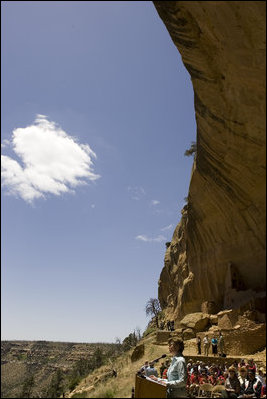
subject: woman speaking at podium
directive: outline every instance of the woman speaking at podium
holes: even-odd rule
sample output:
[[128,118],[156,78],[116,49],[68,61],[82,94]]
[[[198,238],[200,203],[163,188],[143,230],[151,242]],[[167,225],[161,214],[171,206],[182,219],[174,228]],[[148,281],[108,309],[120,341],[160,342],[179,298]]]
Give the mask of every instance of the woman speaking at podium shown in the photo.
[[158,381],[163,384],[167,386],[167,398],[183,398],[187,397],[186,391],[187,375],[187,369],[185,359],[183,355],[184,345],[183,341],[178,339],[177,340],[171,339],[169,341],[169,351],[173,356],[172,361],[168,369],[167,374],[167,380],[161,379],[154,376],[150,376],[151,379]]

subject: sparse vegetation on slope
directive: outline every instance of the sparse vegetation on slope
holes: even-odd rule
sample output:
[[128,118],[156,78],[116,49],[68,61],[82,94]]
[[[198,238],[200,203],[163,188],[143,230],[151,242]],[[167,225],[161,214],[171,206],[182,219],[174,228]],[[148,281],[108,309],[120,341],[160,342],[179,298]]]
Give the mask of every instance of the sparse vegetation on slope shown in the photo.
[[[155,331],[148,334],[141,339],[138,345],[144,344],[145,348],[144,355],[134,362],[131,361],[131,357],[133,349],[129,350],[121,355],[108,365],[103,366],[91,373],[78,384],[74,391],[68,393],[65,397],[74,398],[127,398],[131,398],[132,389],[135,384],[135,377],[136,373],[144,363],[147,360],[151,360],[161,356],[164,353],[168,354],[167,342],[160,345],[156,343],[156,333]],[[185,347],[184,354],[186,358],[190,357],[197,358],[196,352],[197,354],[195,339],[185,340]],[[259,366],[266,366],[266,350],[262,352],[244,356],[248,359],[253,357],[256,362]],[[117,377],[115,379],[110,372],[112,369],[116,369],[117,373]],[[233,359],[240,359],[239,357],[235,356],[225,359],[229,362],[233,361]],[[160,361],[156,366],[159,370]],[[221,360],[218,356],[217,361]],[[177,332],[173,332],[174,336]],[[208,358],[214,361],[214,359]]]
[[81,380],[86,375],[102,365],[106,359],[115,358],[121,351],[119,344],[94,343],[90,344],[39,341],[1,341],[1,357],[2,361],[1,368],[1,397],[5,398],[9,397],[38,397],[43,398],[50,397],[58,397],[66,390],[73,389]]

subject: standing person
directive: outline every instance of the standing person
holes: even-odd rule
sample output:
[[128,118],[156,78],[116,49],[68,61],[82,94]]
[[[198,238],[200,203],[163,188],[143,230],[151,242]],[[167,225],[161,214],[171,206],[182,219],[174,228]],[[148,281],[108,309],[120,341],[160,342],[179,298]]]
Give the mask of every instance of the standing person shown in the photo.
[[209,345],[210,345],[208,336],[206,334],[203,340],[204,348],[204,355],[207,356],[209,355]]
[[169,351],[173,356],[172,361],[168,369],[167,374],[167,380],[159,379],[155,377],[149,377],[153,379],[160,381],[162,384],[167,386],[167,398],[182,398],[187,396],[186,392],[187,374],[187,370],[186,363],[185,359],[183,355],[184,345],[183,341],[179,339],[175,340],[171,339],[169,341]]
[[221,331],[219,331],[219,341],[218,339],[219,349],[220,355],[223,356],[225,352],[224,338]]
[[214,335],[211,341],[212,347],[212,352],[214,356],[217,354],[217,349],[218,341],[215,335]]
[[198,355],[201,355],[201,340],[200,336],[197,336],[196,339],[197,348],[198,352]]

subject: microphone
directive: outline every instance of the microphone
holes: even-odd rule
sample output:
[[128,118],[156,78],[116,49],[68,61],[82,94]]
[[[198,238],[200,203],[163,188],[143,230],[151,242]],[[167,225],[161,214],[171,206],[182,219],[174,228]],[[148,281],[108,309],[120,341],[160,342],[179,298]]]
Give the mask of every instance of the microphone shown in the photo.
[[157,362],[161,359],[166,357],[168,355],[164,354],[160,357],[158,358],[156,358],[156,359],[152,361],[152,363],[156,363]]

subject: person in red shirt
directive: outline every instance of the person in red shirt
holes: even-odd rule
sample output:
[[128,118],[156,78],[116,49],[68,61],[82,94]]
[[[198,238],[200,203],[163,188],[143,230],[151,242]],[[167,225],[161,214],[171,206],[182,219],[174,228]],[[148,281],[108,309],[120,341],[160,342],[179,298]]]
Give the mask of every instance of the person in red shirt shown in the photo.
[[187,377],[187,381],[186,388],[187,396],[190,396],[189,392],[190,388],[191,380],[190,381],[191,377],[190,369],[188,369]]
[[209,383],[208,378],[207,372],[206,369],[202,369],[204,370],[201,370],[201,375],[200,373],[199,381],[200,385],[205,383]]
[[211,371],[211,375],[208,378],[210,384],[215,385],[217,384],[217,371],[216,369],[212,369]]
[[190,378],[190,382],[189,393],[190,395],[194,396],[198,394],[199,384],[200,386],[200,382],[199,375],[197,367],[193,372]]
[[217,385],[224,385],[225,383],[225,379],[223,375],[219,375],[221,376],[218,376],[217,381]]
[[166,368],[163,370],[162,377],[163,379],[167,379],[168,378],[167,376],[167,372],[170,365],[170,361],[168,359],[165,363]]
[[254,359],[249,359],[248,362],[248,371],[251,370],[256,374],[257,368],[255,362],[254,364]]
[[198,371],[195,370],[192,374],[190,378],[190,383],[193,384],[199,384],[199,376]]

